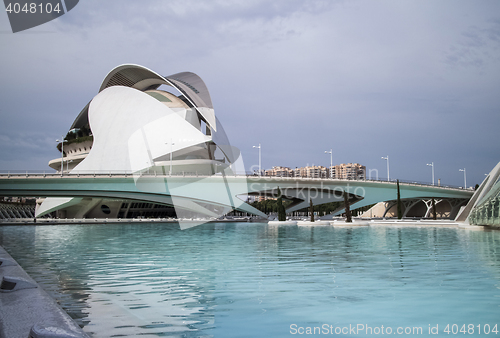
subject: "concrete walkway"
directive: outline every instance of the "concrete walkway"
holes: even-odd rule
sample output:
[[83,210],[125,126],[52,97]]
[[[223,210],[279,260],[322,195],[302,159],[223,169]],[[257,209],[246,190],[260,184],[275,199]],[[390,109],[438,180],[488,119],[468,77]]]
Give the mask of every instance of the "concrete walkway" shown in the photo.
[[5,338],[26,338],[31,337],[36,338],[40,337],[47,338],[87,338],[89,337],[49,295],[30,277],[8,253],[4,248],[0,247],[0,337]]

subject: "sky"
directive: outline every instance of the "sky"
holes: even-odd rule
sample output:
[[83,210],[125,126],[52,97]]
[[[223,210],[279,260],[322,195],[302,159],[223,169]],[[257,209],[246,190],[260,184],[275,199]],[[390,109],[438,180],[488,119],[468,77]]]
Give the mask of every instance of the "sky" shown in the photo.
[[408,181],[431,182],[431,168],[425,164],[434,162],[435,178],[445,185],[464,186],[464,174],[458,170],[466,168],[468,186],[479,184],[500,160],[500,2],[495,0],[342,1],[326,0],[154,0],[142,1],[120,0],[81,0],[73,10],[53,21],[22,32],[12,33],[6,13],[0,13],[0,171],[17,170],[51,171],[47,161],[60,157],[55,140],[66,134],[76,116],[97,93],[106,74],[116,66],[127,63],[139,64],[164,75],[187,71],[197,73],[207,85],[218,117],[232,144],[240,149],[247,169],[257,169],[259,151],[252,147],[261,144],[263,169],[281,165],[293,168],[308,165],[330,165],[330,155],[324,152],[333,149],[333,164],[353,162],[364,165],[380,178],[387,177],[385,155],[390,159],[390,177]]

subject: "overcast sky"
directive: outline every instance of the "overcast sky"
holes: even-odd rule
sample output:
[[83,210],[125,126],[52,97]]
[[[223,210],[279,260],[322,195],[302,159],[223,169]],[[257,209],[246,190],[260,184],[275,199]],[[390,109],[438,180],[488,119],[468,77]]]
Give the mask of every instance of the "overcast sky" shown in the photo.
[[233,145],[241,149],[247,169],[258,164],[258,151],[251,146],[262,143],[262,168],[281,165],[293,168],[308,165],[330,165],[330,155],[323,152],[332,148],[334,164],[356,162],[379,171],[379,177],[387,177],[386,162],[380,157],[390,155],[390,178],[431,182],[431,168],[425,165],[434,161],[436,180],[440,178],[443,184],[463,186],[463,173],[458,170],[466,167],[468,185],[479,183],[500,160],[500,1],[432,1],[234,0],[157,0],[139,1],[117,0],[82,0],[72,11],[56,20],[26,31],[12,34],[6,12],[0,13],[0,115],[0,170],[25,169],[49,170],[48,161],[59,156],[55,140],[65,134],[80,111],[97,93],[103,79],[114,66],[126,63],[140,64],[166,76],[186,70],[198,74],[208,86],[216,113]]

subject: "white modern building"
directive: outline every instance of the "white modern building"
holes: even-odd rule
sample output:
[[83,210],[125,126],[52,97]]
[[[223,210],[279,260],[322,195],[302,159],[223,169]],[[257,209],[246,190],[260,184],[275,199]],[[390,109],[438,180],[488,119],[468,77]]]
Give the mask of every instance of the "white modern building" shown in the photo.
[[[216,117],[208,90],[202,79],[194,73],[186,72],[163,76],[142,66],[127,64],[114,68],[104,79],[97,94],[83,109],[71,125],[63,143],[57,144],[62,156],[49,161],[49,166],[63,175],[75,175],[88,173],[139,174],[145,172],[166,175],[212,175],[223,172],[230,173],[244,169],[238,150],[230,145],[221,124]],[[172,206],[129,200],[104,200],[93,198],[47,198],[37,208],[37,217],[57,210],[59,217],[77,218],[98,217],[163,217],[175,215]]]

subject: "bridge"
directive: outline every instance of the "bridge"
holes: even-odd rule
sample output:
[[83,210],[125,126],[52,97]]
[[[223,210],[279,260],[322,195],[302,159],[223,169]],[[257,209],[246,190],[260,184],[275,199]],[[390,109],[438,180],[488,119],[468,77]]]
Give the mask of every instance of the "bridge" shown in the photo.
[[[135,173],[103,172],[64,174],[56,173],[50,174],[32,173],[0,174],[0,196],[37,197],[58,197],[59,204],[45,207],[44,214],[55,210],[63,204],[70,205],[84,198],[109,198],[127,200],[136,200],[174,206],[178,210],[189,210],[211,217],[218,217],[232,210],[236,210],[264,217],[268,216],[244,202],[247,196],[257,196],[276,197],[277,189],[280,189],[284,198],[293,202],[286,208],[288,213],[308,207],[310,200],[316,205],[332,202],[343,201],[343,195],[347,192],[351,210],[377,203],[397,200],[396,181],[351,180],[254,176],[242,175],[218,175],[204,176],[193,173],[172,176],[154,172]],[[470,199],[474,191],[465,189],[406,182],[401,182],[400,193],[405,209],[419,201],[431,198],[450,201],[450,215],[456,214],[460,206]],[[337,210],[338,215],[343,210]]]

